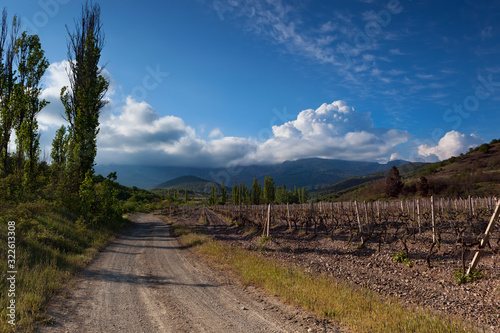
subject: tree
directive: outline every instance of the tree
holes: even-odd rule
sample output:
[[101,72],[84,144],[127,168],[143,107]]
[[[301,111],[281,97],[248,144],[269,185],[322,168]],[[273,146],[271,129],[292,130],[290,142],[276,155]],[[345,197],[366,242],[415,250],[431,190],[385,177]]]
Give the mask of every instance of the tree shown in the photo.
[[239,188],[236,183],[235,183],[232,188],[232,201],[233,205],[237,205],[241,203],[241,196],[239,190]]
[[227,192],[224,182],[223,178],[222,180],[221,189],[221,203],[224,205],[226,203],[227,199]]
[[75,22],[75,29],[72,33],[66,26],[69,38],[68,43],[69,78],[70,86],[62,88],[60,96],[65,109],[66,117],[70,125],[69,131],[70,135],[69,166],[73,185],[79,186],[89,170],[93,172],[94,160],[97,152],[96,139],[98,132],[100,110],[107,104],[104,98],[110,83],[101,75],[103,68],[99,64],[102,49],[104,45],[104,36],[100,19],[100,6],[87,1],[82,7],[81,19]]
[[300,203],[306,203],[308,199],[308,195],[305,187],[303,187],[300,192]]
[[52,143],[52,149],[51,153],[52,163],[52,167],[56,174],[60,174],[66,167],[67,157],[68,144],[69,138],[66,132],[66,128],[63,124],[57,131]]
[[16,15],[13,17],[10,35],[8,33],[8,29],[7,12],[5,7],[2,12],[2,17],[0,23],[0,148],[1,170],[1,175],[5,176],[9,174],[11,170],[8,148],[14,123],[13,99],[15,78],[14,71],[14,58],[15,54],[14,50],[20,26],[20,22]]
[[240,199],[242,203],[244,203],[248,204],[250,200],[248,190],[245,183],[241,183],[239,189]]
[[261,202],[262,189],[261,186],[256,178],[254,178],[253,181],[252,188],[251,186],[252,198],[252,203],[256,205],[259,205]]
[[274,203],[275,199],[275,191],[274,182],[272,178],[267,175],[266,176],[264,182],[264,199],[267,204],[272,203]]
[[423,176],[421,176],[417,184],[417,190],[421,196],[426,196],[429,194],[430,186],[429,186],[427,178]]
[[212,188],[212,191],[210,196],[208,200],[208,204],[210,205],[214,205],[217,204],[218,200],[218,196],[217,185],[214,181]]
[[41,47],[40,41],[38,35],[28,35],[24,31],[21,36],[17,40],[15,44],[15,51],[18,75],[14,90],[14,100],[15,122],[17,149],[17,166],[19,173],[24,168],[25,181],[30,182],[33,178],[35,173],[35,169],[38,164],[38,158],[40,153],[38,127],[36,116],[48,103],[47,101],[38,99],[41,93],[40,82],[49,64]]
[[388,175],[386,179],[386,184],[385,191],[387,196],[390,197],[397,197],[401,192],[404,185],[401,179],[401,177],[399,171],[396,166],[393,166]]

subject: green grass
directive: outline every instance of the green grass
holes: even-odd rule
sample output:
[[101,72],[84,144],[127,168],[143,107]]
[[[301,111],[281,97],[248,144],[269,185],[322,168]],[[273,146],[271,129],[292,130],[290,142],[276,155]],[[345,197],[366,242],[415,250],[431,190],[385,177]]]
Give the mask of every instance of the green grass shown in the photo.
[[0,266],[0,332],[11,332],[12,328],[8,321],[6,309],[9,299],[4,291],[8,290],[6,278],[7,266],[7,221],[15,221],[16,231],[16,327],[17,331],[29,332],[33,331],[37,322],[43,322],[47,320],[44,316],[46,304],[51,297],[60,290],[78,271],[84,267],[96,256],[99,251],[107,245],[114,234],[128,224],[128,220],[111,221],[105,225],[91,226],[81,222],[74,216],[51,202],[41,200],[35,202],[15,204],[3,208],[0,212],[0,233],[2,242],[0,246],[1,259]]
[[[322,317],[330,319],[356,332],[469,332],[474,331],[460,320],[452,317],[436,314],[430,311],[404,306],[395,298],[384,300],[377,294],[367,289],[351,285],[334,279],[325,275],[315,275],[306,272],[301,268],[285,263],[278,263],[272,259],[264,257],[255,252],[246,250],[236,246],[229,246],[213,240],[204,235],[196,235],[204,240],[195,249],[207,256],[209,260],[225,266],[238,274],[243,284],[259,286],[268,292],[278,296],[285,302],[299,306],[311,311]],[[190,234],[185,232],[180,238],[182,243],[189,239]]]
[[463,270],[461,269],[460,269],[454,273],[454,277],[455,283],[460,284],[469,283],[483,278],[484,276],[482,272],[477,270],[473,270],[470,274],[464,274]]
[[401,252],[392,255],[394,261],[397,262],[404,263],[409,267],[411,268],[413,265],[408,257],[405,253],[404,251],[399,251]]

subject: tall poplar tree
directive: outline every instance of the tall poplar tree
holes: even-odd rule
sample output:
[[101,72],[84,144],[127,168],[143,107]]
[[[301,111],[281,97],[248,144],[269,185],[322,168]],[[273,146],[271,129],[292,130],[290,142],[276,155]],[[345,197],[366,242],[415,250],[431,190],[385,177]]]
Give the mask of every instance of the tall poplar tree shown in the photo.
[[49,102],[39,99],[42,90],[40,86],[41,80],[49,64],[41,47],[40,41],[38,35],[28,35],[25,31],[17,40],[15,44],[15,57],[17,68],[17,79],[15,84],[13,105],[14,107],[16,138],[17,148],[17,168],[19,173],[24,170],[25,182],[31,182],[35,174],[40,151],[39,146],[39,140],[38,125],[36,116]]
[[61,91],[61,100],[65,108],[65,112],[69,125],[70,144],[69,149],[68,163],[72,184],[77,191],[88,171],[93,172],[94,162],[97,151],[96,139],[99,131],[99,115],[106,102],[104,98],[110,83],[102,75],[103,68],[99,66],[100,57],[104,44],[104,35],[100,18],[100,5],[87,1],[82,7],[81,19],[75,22],[75,28],[72,33],[67,26],[68,37],[68,51],[69,69],[68,74],[70,83],[70,87],[63,87]]
[[15,53],[14,49],[20,27],[20,23],[16,15],[13,17],[10,35],[8,31],[9,27],[6,8],[3,8],[2,15],[0,22],[0,153],[1,167],[0,174],[4,176],[8,175],[11,171],[9,160],[9,156],[8,147],[14,123],[13,99],[15,78],[14,71],[14,59]]

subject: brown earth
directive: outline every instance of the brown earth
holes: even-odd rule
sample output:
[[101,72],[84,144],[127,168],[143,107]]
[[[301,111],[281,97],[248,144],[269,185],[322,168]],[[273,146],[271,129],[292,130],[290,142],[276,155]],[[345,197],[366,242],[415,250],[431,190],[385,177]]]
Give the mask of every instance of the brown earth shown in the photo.
[[280,303],[278,299],[250,286],[245,288],[230,274],[203,263],[199,257],[180,246],[177,239],[170,232],[169,226],[159,217],[141,214],[133,216],[134,224],[131,230],[108,246],[83,272],[79,279],[50,304],[47,316],[52,324],[39,327],[39,332],[247,332],[345,332],[332,323],[318,318],[298,308]]
[[[482,279],[466,284],[457,284],[454,279],[454,273],[462,267],[461,254],[447,237],[452,237],[443,232],[442,246],[436,247],[431,259],[432,268],[428,267],[426,259],[429,247],[428,243],[429,235],[422,234],[408,240],[407,245],[412,266],[408,267],[405,263],[395,262],[392,255],[402,250],[402,244],[396,241],[389,244],[382,244],[378,254],[378,243],[367,242],[364,248],[356,249],[357,242],[348,243],[348,235],[336,234],[332,238],[319,232],[317,236],[291,230],[283,223],[275,223],[271,229],[271,240],[263,244],[259,241],[261,237],[261,231],[255,233],[255,227],[239,228],[207,209],[208,224],[200,224],[201,209],[191,208],[168,214],[170,218],[213,236],[223,242],[261,252],[263,256],[271,257],[284,262],[297,264],[314,273],[324,272],[334,278],[365,287],[378,293],[383,297],[396,297],[405,305],[423,307],[429,310],[453,315],[475,325],[486,332],[500,332],[500,255],[492,251],[485,251],[478,268],[485,275]],[[469,252],[466,259],[468,263],[473,253]]]

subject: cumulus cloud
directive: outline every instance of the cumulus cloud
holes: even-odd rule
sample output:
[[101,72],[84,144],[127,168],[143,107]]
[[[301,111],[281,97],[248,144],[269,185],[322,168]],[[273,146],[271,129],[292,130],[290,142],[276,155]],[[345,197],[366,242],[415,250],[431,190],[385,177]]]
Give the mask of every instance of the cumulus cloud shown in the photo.
[[453,156],[457,156],[467,151],[468,149],[476,147],[484,143],[484,140],[474,134],[467,135],[454,130],[445,134],[440,140],[437,145],[432,145],[426,144],[418,146],[418,154],[426,158],[424,159],[429,162],[434,162],[447,159]]
[[208,141],[200,139],[193,128],[185,124],[184,120],[172,115],[162,116],[146,102],[139,102],[129,96],[123,106],[119,108],[119,115],[111,115],[107,120],[103,121],[98,139],[98,162],[104,164],[116,163],[158,165],[215,166],[224,166],[229,161],[240,158],[245,154],[245,149],[241,148],[248,146],[248,139],[233,137],[222,137]]
[[310,109],[300,112],[296,120],[290,121],[280,126],[272,126],[273,136],[264,142],[258,144],[255,151],[246,155],[242,163],[275,163],[281,161],[312,157],[358,160],[374,160],[386,158],[396,146],[407,141],[410,135],[406,132],[394,129],[375,128],[369,113],[360,113],[342,101],[336,101],[330,104],[323,104],[317,110]]
[[315,110],[309,109],[300,112],[296,119],[279,126],[273,126],[271,136],[263,141],[249,138],[235,137],[224,137],[220,129],[212,129],[208,140],[200,138],[195,129],[185,124],[181,118],[173,116],[161,116],[147,102],[139,102],[128,96],[125,106],[121,107],[118,115],[112,116],[102,124],[98,140],[98,161],[103,164],[114,163],[201,166],[219,166],[277,163],[287,160],[314,157],[356,160],[368,160],[387,159],[396,146],[407,141],[409,136],[408,132],[395,129],[375,128],[369,113],[360,113],[342,101],[337,101],[330,104],[324,104]]
[[209,135],[210,138],[222,138],[224,136],[220,129],[218,128],[216,128],[212,130]]
[[[388,160],[398,145],[407,142],[409,134],[405,131],[375,127],[370,113],[361,113],[341,100],[312,109],[302,110],[295,119],[269,129],[269,137],[263,140],[252,138],[225,136],[219,127],[210,131],[207,138],[203,138],[203,132],[190,126],[181,118],[174,115],[162,115],[145,101],[138,101],[130,96],[118,101],[112,94],[108,94],[108,104],[101,117],[100,131],[97,139],[98,149],[96,161],[100,164],[125,164],[221,167],[239,164],[266,164],[312,157],[358,160]],[[59,98],[61,86],[68,85],[66,72],[67,62],[52,63],[47,72],[42,97],[50,101],[50,105],[39,114],[38,119],[42,133],[42,145],[48,156],[52,139],[57,128],[66,123],[63,116],[64,110]],[[204,124],[196,124],[198,128]],[[112,77],[107,73],[112,82]]]

